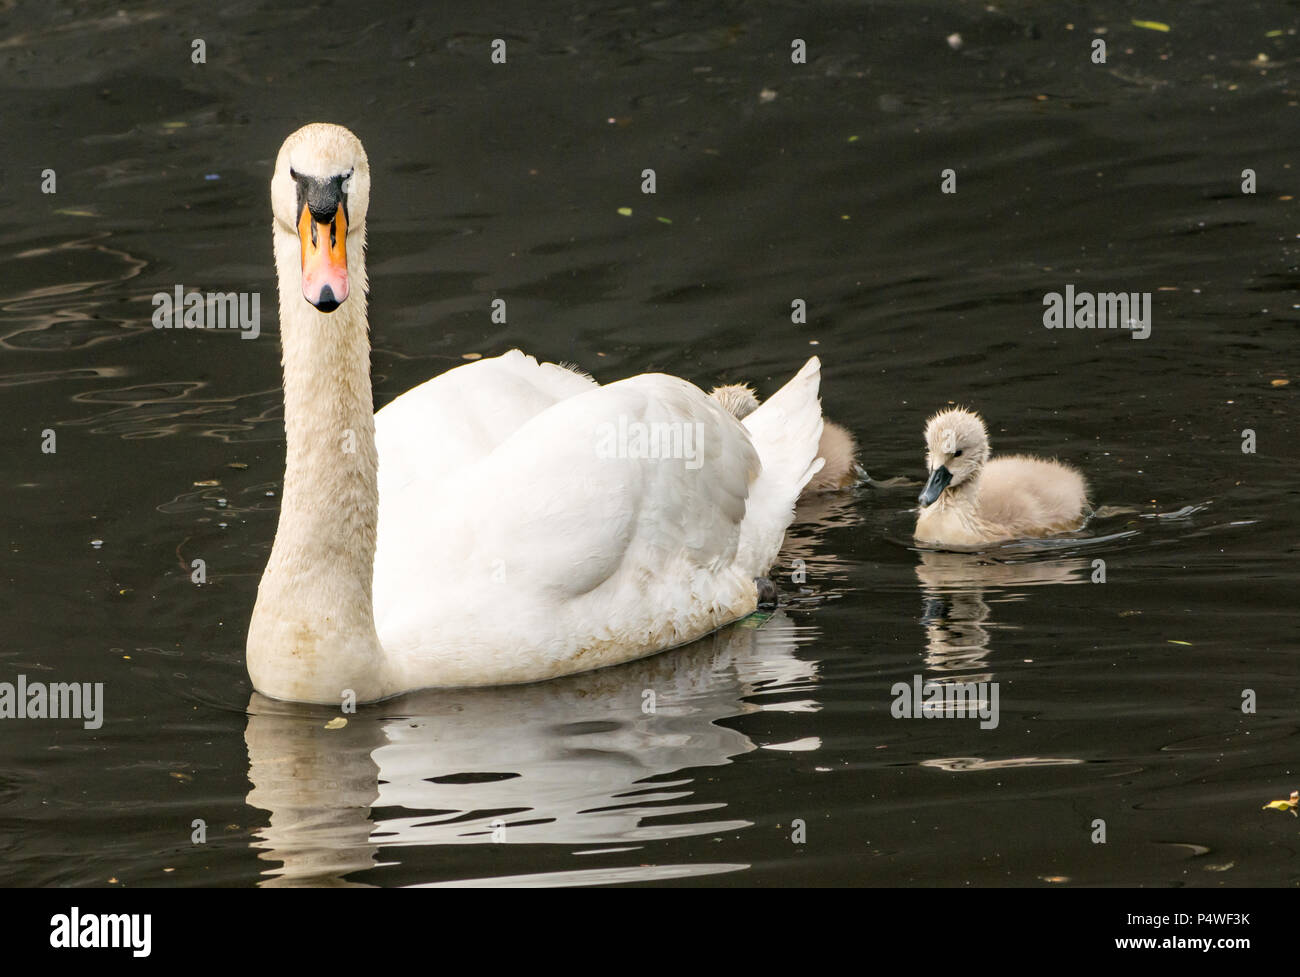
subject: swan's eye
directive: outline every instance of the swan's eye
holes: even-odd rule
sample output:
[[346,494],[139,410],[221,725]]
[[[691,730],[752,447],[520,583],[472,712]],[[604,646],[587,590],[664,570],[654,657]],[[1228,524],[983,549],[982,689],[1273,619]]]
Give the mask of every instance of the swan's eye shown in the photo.
[[963,449],[957,449],[953,454],[954,458],[962,456]]

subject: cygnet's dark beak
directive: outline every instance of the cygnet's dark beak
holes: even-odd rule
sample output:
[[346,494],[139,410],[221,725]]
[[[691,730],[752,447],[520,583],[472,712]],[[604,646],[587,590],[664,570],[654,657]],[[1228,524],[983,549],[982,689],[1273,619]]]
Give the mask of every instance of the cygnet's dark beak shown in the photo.
[[952,474],[945,466],[939,466],[931,472],[929,479],[918,498],[922,507],[927,507],[935,501],[951,481]]

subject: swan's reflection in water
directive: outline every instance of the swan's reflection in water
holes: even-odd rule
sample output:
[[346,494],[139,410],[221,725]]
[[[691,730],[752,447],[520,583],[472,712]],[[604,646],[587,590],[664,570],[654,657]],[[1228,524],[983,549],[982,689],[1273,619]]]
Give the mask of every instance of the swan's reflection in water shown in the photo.
[[[691,776],[674,776],[686,768],[717,766],[758,747],[752,740],[716,721],[763,709],[810,711],[819,707],[810,696],[817,679],[816,663],[796,658],[796,645],[812,640],[813,628],[798,627],[779,612],[759,628],[754,617],[687,647],[618,667],[528,686],[415,693],[358,711],[341,730],[323,728],[339,711],[277,702],[254,694],[250,701],[246,740],[250,761],[248,804],[270,812],[270,825],[259,833],[260,857],[284,864],[268,872],[264,885],[346,885],[345,876],[376,866],[379,847],[499,843],[636,848],[648,841],[744,828],[752,822],[723,814],[724,803],[692,803]],[[636,869],[619,869],[621,880],[736,870],[738,865],[658,866],[638,877]],[[549,876],[514,876],[497,881],[517,883]],[[782,701],[762,702],[765,695],[780,692]],[[631,855],[632,866],[649,859]]]
[[924,602],[922,620],[926,642],[923,658],[928,674],[925,679],[931,683],[992,681],[994,675],[988,663],[992,633],[1002,626],[992,619],[992,605],[1025,599],[1018,588],[1054,584],[1078,584],[1088,582],[1089,562],[1082,558],[1006,562],[982,553],[920,551],[920,562],[916,568]]

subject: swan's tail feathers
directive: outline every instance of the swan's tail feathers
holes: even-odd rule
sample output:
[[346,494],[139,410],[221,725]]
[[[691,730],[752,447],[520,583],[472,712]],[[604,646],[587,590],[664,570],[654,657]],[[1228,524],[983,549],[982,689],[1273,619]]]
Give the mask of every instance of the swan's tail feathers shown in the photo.
[[741,557],[753,561],[751,569],[756,577],[767,572],[776,558],[786,529],[792,521],[795,503],[805,486],[822,468],[825,460],[817,456],[823,426],[819,397],[820,361],[813,356],[797,374],[774,395],[742,420],[757,450],[762,468],[751,488],[741,535]]
[[770,469],[794,490],[789,501],[791,506],[804,486],[822,468],[822,461],[817,456],[823,425],[819,399],[820,361],[814,355],[799,372],[776,393],[743,420],[758,451],[765,473]]

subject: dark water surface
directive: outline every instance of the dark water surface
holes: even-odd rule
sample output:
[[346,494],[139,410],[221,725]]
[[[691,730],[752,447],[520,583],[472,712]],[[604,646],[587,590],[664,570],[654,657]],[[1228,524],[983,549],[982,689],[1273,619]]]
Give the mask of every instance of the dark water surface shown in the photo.
[[[1297,595],[1297,168],[1296,6],[1153,2],[1149,4],[910,3],[518,4],[397,12],[341,2],[291,10],[265,3],[31,4],[0,10],[0,81],[6,127],[0,230],[0,393],[6,569],[0,680],[105,682],[105,722],[0,720],[0,884],[171,885],[699,882],[725,884],[1290,886],[1300,880],[1300,821],[1261,806],[1300,787]],[[334,712],[251,699],[242,641],[274,530],[284,455],[268,182],[280,141],[305,121],[338,121],[363,138],[373,167],[369,259],[377,405],[472,354],[513,348],[584,366],[603,381],[660,369],[704,384],[747,379],[769,395],[813,352],[823,357],[825,411],[858,434],[871,483],[803,508],[778,570],[787,605],[690,647],[619,668],[524,688],[420,693],[361,710],[344,729],[324,729]],[[1086,471],[1103,512],[1074,538],[971,555],[918,552],[910,543],[925,417],[952,400],[981,410],[997,450],[1055,454]],[[176,287],[261,292],[263,335],[152,329],[150,296]],[[1153,334],[1046,330],[1043,295],[1065,287],[1153,293]],[[1001,723],[893,719],[890,688],[915,677],[997,680]],[[488,63],[491,39],[508,41],[507,65]],[[489,321],[494,297],[508,299],[509,325]],[[808,41],[808,64],[790,64],[791,39]],[[657,170],[658,194],[640,194],[643,168]],[[957,194],[939,192],[942,169],[957,171]],[[1096,36],[1109,45],[1105,66],[1088,59]],[[808,323],[790,322],[794,298],[808,301]],[[205,39],[207,64],[190,63],[192,39]],[[56,170],[57,194],[39,192],[44,169]],[[1133,17],[1168,22],[1168,33],[1131,25]],[[1258,173],[1258,193],[1240,192],[1245,168]]]

